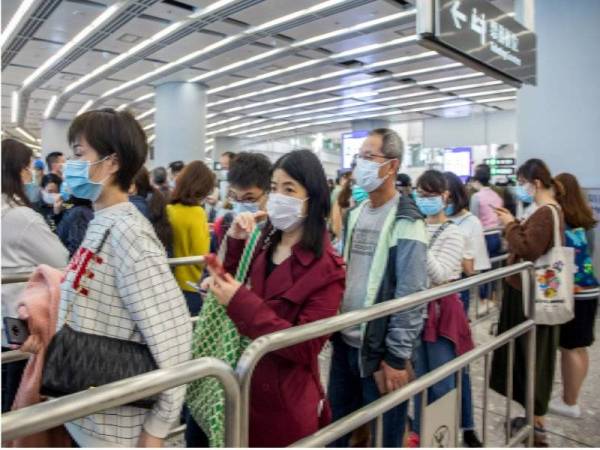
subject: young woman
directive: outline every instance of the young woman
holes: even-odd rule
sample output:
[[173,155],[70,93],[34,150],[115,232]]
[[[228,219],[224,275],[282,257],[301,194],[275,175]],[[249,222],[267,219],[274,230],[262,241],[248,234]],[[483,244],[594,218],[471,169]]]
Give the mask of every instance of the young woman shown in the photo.
[[[530,159],[520,166],[517,172],[518,181],[517,194],[521,201],[535,202],[537,209],[524,221],[520,223],[504,208],[496,209],[499,219],[505,228],[505,236],[509,245],[509,254],[508,265],[521,261],[535,261],[550,250],[554,245],[553,238],[554,222],[551,208],[555,208],[560,216],[562,235],[564,231],[563,215],[556,198],[562,194],[562,187],[552,177],[548,168],[544,162],[538,159]],[[535,402],[535,442],[537,446],[547,446],[544,417],[547,412],[552,389],[559,338],[559,326],[537,325],[536,330]],[[504,285],[498,328],[498,335],[526,320],[524,309],[520,276],[516,275],[507,279]],[[526,371],[526,337],[519,337],[515,343],[515,349],[513,391],[513,399],[525,406]],[[490,386],[500,394],[506,395],[508,351],[505,345],[494,352]],[[515,418],[512,423],[514,431],[525,423],[523,418]]]
[[600,287],[592,263],[594,240],[593,229],[597,222],[575,176],[568,173],[562,173],[555,178],[564,188],[564,196],[559,199],[564,213],[567,228],[565,238],[567,245],[575,248],[577,271],[575,278],[575,318],[560,326],[560,338],[561,368],[563,384],[563,396],[550,403],[550,411],[569,417],[579,417],[582,411],[577,403],[580,390],[587,375],[589,367],[589,358],[587,349],[594,341],[594,329],[600,291]]
[[[33,210],[26,193],[28,189],[37,188],[32,177],[33,151],[21,142],[11,139],[4,139],[2,143],[2,178],[1,182],[2,196],[1,222],[2,228],[1,240],[2,274],[30,273],[40,264],[46,264],[58,268],[66,267],[68,259],[68,253],[57,237],[50,229],[42,216]],[[2,413],[10,410],[20,382],[25,362],[2,364]],[[14,284],[2,284],[2,317],[18,317],[16,302],[18,296],[26,283],[16,283]],[[10,350],[5,334],[2,331],[2,351]]]
[[[417,181],[416,204],[423,215],[425,215],[430,238],[427,260],[427,267],[429,279],[432,286],[438,286],[461,278],[464,249],[464,238],[458,226],[449,220],[445,212],[449,197],[448,185],[442,172],[428,169]],[[453,294],[429,303],[420,345],[416,351],[415,371],[418,377],[437,368],[473,348],[470,330],[464,308],[458,294]],[[455,376],[450,376],[429,388],[428,402],[431,403],[440,398],[455,387]],[[467,430],[474,430],[472,410],[466,404],[463,413],[462,427]],[[415,420],[415,431],[419,435],[421,403],[419,397],[416,401]]]
[[[444,175],[448,188],[449,195],[445,212],[446,216],[457,225],[464,239],[464,253],[462,261],[462,269],[463,277],[469,277],[481,271],[492,268],[489,260],[482,224],[479,219],[468,211],[468,197],[466,189],[460,178],[452,172],[445,172]],[[469,368],[463,372],[462,383],[462,416],[463,442],[469,447],[477,448],[483,446],[475,432],[472,409],[472,397]],[[469,306],[470,293],[468,290],[459,293],[468,318]]]
[[167,255],[171,255],[172,242],[173,236],[166,210],[166,199],[160,191],[152,186],[148,170],[143,166],[135,177],[129,191],[129,201],[133,203],[138,209],[151,223],[159,239],[165,248]]
[[[336,315],[341,301],[345,284],[345,273],[342,260],[335,254],[328,237],[326,222],[329,211],[329,192],[323,168],[314,153],[308,150],[296,150],[281,157],[275,164],[267,206],[268,222],[251,264],[248,285],[239,284],[230,274],[235,272],[247,238],[264,212],[238,214],[228,232],[227,251],[224,266],[228,273],[223,277],[213,273],[204,283],[215,295],[220,303],[227,306],[227,313],[242,335],[255,339],[266,334]],[[319,377],[318,356],[327,338],[325,336],[270,353],[260,361],[253,376],[251,390],[250,447],[284,447],[317,431],[326,420],[325,409],[321,412],[324,397]]]
[[[208,254],[210,249],[210,235],[207,216],[201,205],[206,197],[211,193],[216,183],[215,175],[202,161],[191,161],[177,176],[177,182],[171,196],[170,203],[167,207],[167,212],[173,233],[173,254],[175,258],[203,255]],[[175,277],[186,299],[190,313],[193,317],[200,311],[202,304],[201,295],[193,285],[201,279],[203,268],[203,264],[181,266],[175,267]]]
[[[76,331],[146,344],[159,368],[166,368],[189,360],[191,353],[191,323],[184,299],[168,266],[164,250],[151,225],[128,199],[128,191],[134,177],[146,160],[148,150],[144,131],[129,112],[102,109],[87,112],[76,117],[70,126],[68,140],[73,150],[73,158],[66,163],[64,172],[65,180],[73,195],[93,202],[95,213],[82,244],[70,262],[63,282],[58,327],[67,324]],[[185,386],[161,392],[152,410],[129,406],[113,408],[66,424],[66,428],[80,447],[159,447],[179,417],[184,398]]]

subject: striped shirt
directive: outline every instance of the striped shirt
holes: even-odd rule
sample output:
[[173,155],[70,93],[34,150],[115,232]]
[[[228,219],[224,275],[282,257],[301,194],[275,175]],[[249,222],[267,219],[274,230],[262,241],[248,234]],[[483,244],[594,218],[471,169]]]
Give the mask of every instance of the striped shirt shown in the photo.
[[[74,330],[147,344],[159,368],[166,368],[189,360],[191,356],[191,326],[189,313],[184,298],[168,266],[164,249],[147,219],[128,201],[95,212],[95,217],[90,223],[82,245],[72,258],[62,285],[58,329],[65,323],[67,305],[74,303],[69,324]],[[152,410],[128,406],[118,407],[71,422],[68,426],[82,448],[102,441],[118,446],[134,447],[143,428],[147,433],[160,438],[165,437],[179,418],[185,394],[185,385],[162,392]],[[108,229],[109,234],[100,252],[95,254]]]
[[[428,274],[431,284],[435,286],[443,284],[450,281],[460,279],[462,271],[462,261],[464,253],[464,238],[459,228],[456,224],[450,223],[435,240],[428,250],[427,265]],[[427,228],[431,239],[442,225],[440,224],[427,224]]]

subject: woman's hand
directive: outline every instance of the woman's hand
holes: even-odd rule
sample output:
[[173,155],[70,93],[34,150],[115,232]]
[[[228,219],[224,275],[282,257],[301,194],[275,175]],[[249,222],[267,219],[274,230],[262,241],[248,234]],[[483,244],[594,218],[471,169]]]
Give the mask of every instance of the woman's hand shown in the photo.
[[137,447],[142,448],[156,448],[163,447],[163,439],[155,437],[149,434],[145,431],[142,431],[138,439]]
[[246,212],[238,214],[231,225],[227,234],[232,238],[244,240],[248,238],[256,226],[257,222],[263,220],[268,215],[263,211],[258,211],[260,212],[252,213]]
[[499,220],[500,220],[504,227],[510,223],[516,220],[515,218],[507,209],[503,208],[495,208],[494,210],[498,216]]
[[205,279],[202,284],[201,287],[205,289],[209,289],[215,296],[218,302],[222,305],[227,306],[242,284],[236,280],[228,273],[223,277],[221,277],[208,266],[208,271],[210,272],[211,276]]

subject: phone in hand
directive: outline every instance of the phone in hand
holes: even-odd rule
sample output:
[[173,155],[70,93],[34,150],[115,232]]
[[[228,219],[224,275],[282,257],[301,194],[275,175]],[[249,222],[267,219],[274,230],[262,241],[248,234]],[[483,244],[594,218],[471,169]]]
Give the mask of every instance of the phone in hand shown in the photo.
[[224,278],[226,273],[221,261],[219,259],[216,254],[211,253],[205,256],[205,261],[210,268],[220,277]]
[[22,345],[27,339],[30,335],[27,322],[23,320],[17,318],[7,317],[3,318],[4,325],[4,329],[7,339],[10,344],[17,345]]

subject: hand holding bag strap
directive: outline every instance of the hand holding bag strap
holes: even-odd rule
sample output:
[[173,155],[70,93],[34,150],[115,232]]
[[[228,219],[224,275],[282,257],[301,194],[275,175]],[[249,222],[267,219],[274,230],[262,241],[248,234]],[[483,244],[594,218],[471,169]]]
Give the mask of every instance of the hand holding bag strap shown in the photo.
[[261,230],[257,227],[255,227],[248,240],[245,247],[239,262],[236,273],[235,278],[238,282],[244,283],[250,267],[252,260],[253,255],[259,240],[261,234]]

